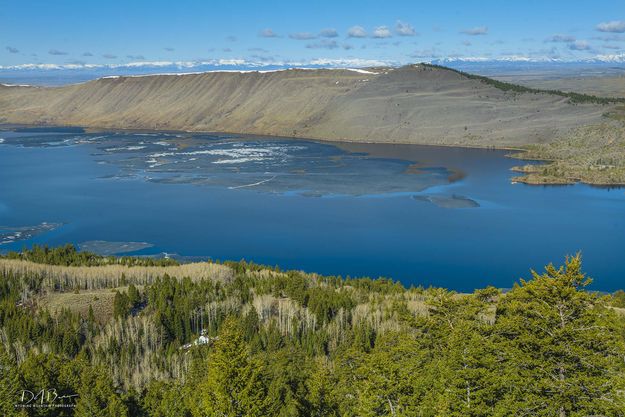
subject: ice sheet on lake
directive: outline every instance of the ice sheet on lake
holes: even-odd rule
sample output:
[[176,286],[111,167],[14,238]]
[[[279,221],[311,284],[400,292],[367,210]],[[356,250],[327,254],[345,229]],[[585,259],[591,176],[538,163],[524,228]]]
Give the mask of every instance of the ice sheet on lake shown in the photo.
[[432,195],[422,195],[414,196],[413,198],[419,201],[426,201],[434,204],[439,207],[446,208],[472,208],[479,207],[479,204],[475,201],[469,198],[463,196],[455,195],[450,195],[434,194]]
[[78,245],[80,250],[95,253],[104,256],[114,255],[133,252],[153,247],[155,245],[145,242],[116,242],[100,240],[89,241],[83,242]]
[[51,231],[63,225],[60,223],[50,223],[44,222],[38,225],[17,227],[5,226],[0,226],[0,245],[5,244],[13,243],[17,241],[26,240],[38,235]]
[[429,187],[448,184],[450,171],[442,167],[430,167],[417,173],[406,174],[411,162],[394,159],[373,158],[365,154],[344,151],[332,145],[310,141],[273,138],[240,137],[223,134],[185,134],[112,132],[56,134],[52,137],[41,132],[21,134],[10,138],[7,143],[20,146],[63,146],[78,145],[91,147],[96,161],[118,167],[117,173],[101,178],[109,180],[136,179],[157,183],[176,184],[188,184],[219,187],[241,192],[245,190],[278,194],[308,196],[357,196],[410,194],[418,193]]

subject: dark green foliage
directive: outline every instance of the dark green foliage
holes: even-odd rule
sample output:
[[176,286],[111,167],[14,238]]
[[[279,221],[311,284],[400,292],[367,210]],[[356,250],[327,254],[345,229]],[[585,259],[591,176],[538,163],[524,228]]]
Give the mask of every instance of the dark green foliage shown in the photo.
[[201,416],[209,415],[222,416],[261,417],[267,415],[268,406],[266,381],[263,375],[264,371],[260,362],[252,358],[243,337],[243,333],[238,324],[236,319],[230,317],[223,325],[213,350],[208,357],[207,374],[204,380],[200,382],[198,395],[200,400],[198,410],[192,410],[194,415]]
[[25,249],[21,252],[10,252],[2,257],[10,259],[20,259],[42,264],[72,266],[94,266],[110,264],[118,264],[130,266],[159,266],[178,265],[178,262],[169,258],[157,259],[149,258],[100,256],[90,252],[77,251],[74,245],[69,244],[55,248],[49,248],[46,246],[35,245],[30,249]]
[[612,303],[611,301],[612,306],[620,308],[625,308],[625,291],[621,290],[617,290],[612,296]]
[[99,324],[92,308],[80,315],[68,309],[52,312],[38,307],[37,301],[58,287],[53,279],[0,268],[0,371],[0,394],[10,402],[0,400],[0,415],[12,415],[11,391],[52,387],[64,395],[75,396],[75,408],[27,410],[29,415],[125,416],[331,416],[471,416],[625,416],[625,321],[618,311],[624,292],[602,297],[584,289],[589,281],[582,272],[580,256],[568,258],[563,268],[550,267],[504,294],[492,287],[461,295],[442,289],[406,288],[390,280],[321,277],[292,271],[282,272],[245,262],[231,263],[232,275],[224,279],[208,280],[163,276],[142,288],[123,282],[113,298],[113,320]]
[[601,97],[591,95],[572,92],[565,92],[558,90],[549,90],[537,89],[500,81],[487,77],[474,74],[468,73],[447,67],[439,65],[425,63],[421,63],[422,66],[432,68],[440,69],[454,72],[470,79],[478,80],[484,83],[492,86],[503,91],[517,93],[548,94],[564,97],[569,99],[571,103],[585,103],[604,104],[625,103],[625,98]]
[[130,312],[131,306],[130,301],[128,295],[124,292],[116,291],[115,294],[113,308],[113,316],[116,318],[126,318]]
[[21,376],[15,363],[15,359],[2,347],[0,347],[0,415],[7,416],[19,415],[14,406],[18,402],[20,395],[20,391],[25,387]]
[[141,305],[143,300],[141,295],[137,289],[133,284],[130,284],[127,292],[116,291],[115,294],[113,306],[113,318],[126,318],[130,314],[137,311]]
[[77,388],[78,399],[75,411],[77,416],[112,417],[123,417],[128,415],[128,408],[116,391],[112,380],[104,368],[99,367],[85,366],[80,377],[80,387]]
[[578,255],[568,259],[565,266],[557,268],[550,264],[542,274],[533,273],[533,279],[515,287],[500,303],[496,331],[507,366],[508,373],[505,383],[508,387],[500,405],[506,412],[526,413],[533,409],[536,415],[621,415],[625,410],[625,397],[618,391],[623,389],[624,362],[614,354],[623,355],[624,343],[615,313],[601,304],[596,296],[582,289],[591,282],[581,271],[581,259]]
[[161,381],[153,381],[149,386],[143,396],[142,407],[146,415],[153,417],[168,417],[172,416],[187,417],[191,416],[190,411],[183,400],[184,396],[183,387],[179,384],[174,382],[168,383]]

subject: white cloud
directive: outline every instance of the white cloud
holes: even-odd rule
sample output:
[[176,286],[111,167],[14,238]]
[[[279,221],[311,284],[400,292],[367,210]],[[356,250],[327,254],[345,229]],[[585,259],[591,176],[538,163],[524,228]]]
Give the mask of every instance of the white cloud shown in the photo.
[[339,47],[339,46],[335,40],[329,40],[325,39],[318,42],[306,45],[306,48],[313,49],[335,49]]
[[413,52],[413,53],[409,55],[410,57],[421,61],[426,60],[430,60],[438,58],[440,58],[440,55],[436,48],[431,48],[429,49],[417,50]]
[[262,30],[259,34],[260,37],[271,38],[275,38],[279,36],[271,29],[269,28]]
[[308,40],[315,39],[317,35],[307,32],[297,32],[299,33],[295,33],[289,34],[289,38],[297,40]]
[[375,38],[388,38],[392,36],[391,31],[385,26],[379,26],[374,29],[372,36]]
[[397,20],[395,30],[398,35],[403,36],[415,36],[416,32],[413,26],[407,23]]
[[615,34],[611,34],[609,35],[604,35],[592,37],[591,39],[595,40],[599,40],[609,42],[625,42],[625,36],[623,35]]
[[348,31],[348,37],[353,38],[363,38],[367,36],[367,34],[365,30],[362,26],[352,26]]
[[479,27],[474,27],[469,29],[463,30],[462,33],[472,36],[485,35],[488,33],[488,27],[484,26],[477,26]]
[[338,33],[336,29],[331,28],[327,28],[320,31],[319,36],[323,37],[330,38],[338,37]]
[[546,39],[545,42],[549,42],[560,43],[560,42],[567,43],[575,42],[576,38],[575,37],[571,35],[561,34],[556,34]]
[[10,46],[6,46],[6,50],[11,53],[19,53],[19,50],[16,48]]
[[591,48],[590,44],[586,41],[582,40],[578,40],[569,44],[569,49],[577,51],[586,51],[591,49]]
[[621,33],[625,33],[625,21],[611,21],[607,22],[603,22],[597,25],[597,30],[603,32]]

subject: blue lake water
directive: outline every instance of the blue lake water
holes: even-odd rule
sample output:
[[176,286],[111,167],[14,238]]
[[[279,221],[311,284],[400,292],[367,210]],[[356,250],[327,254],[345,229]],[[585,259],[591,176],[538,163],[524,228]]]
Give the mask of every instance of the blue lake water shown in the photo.
[[582,250],[586,271],[594,278],[593,289],[609,291],[625,287],[625,193],[623,189],[602,189],[581,185],[558,187],[537,187],[511,183],[510,167],[520,164],[500,151],[400,145],[366,145],[325,143],[287,139],[198,134],[56,131],[3,131],[0,137],[0,251],[17,250],[35,243],[53,245],[98,241],[113,242],[144,242],[150,245],[132,254],[174,253],[182,256],[237,260],[244,258],[259,263],[332,275],[383,276],[401,280],[405,284],[442,286],[462,291],[492,285],[506,288],[549,262],[562,263],[564,256]]

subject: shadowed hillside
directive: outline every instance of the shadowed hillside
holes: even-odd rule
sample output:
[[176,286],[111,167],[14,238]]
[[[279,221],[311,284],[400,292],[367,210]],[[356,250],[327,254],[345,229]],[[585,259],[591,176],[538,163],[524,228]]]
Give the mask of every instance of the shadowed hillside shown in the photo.
[[79,125],[89,127],[233,132],[350,141],[469,145],[510,147],[549,141],[578,126],[600,122],[607,106],[594,102],[586,103],[561,95],[524,89],[507,89],[485,79],[443,68],[426,65],[413,65],[395,69],[375,68],[368,70],[292,70],[263,73],[216,72],[199,74],[104,78],[86,83],[56,88],[0,87],[0,123]]

